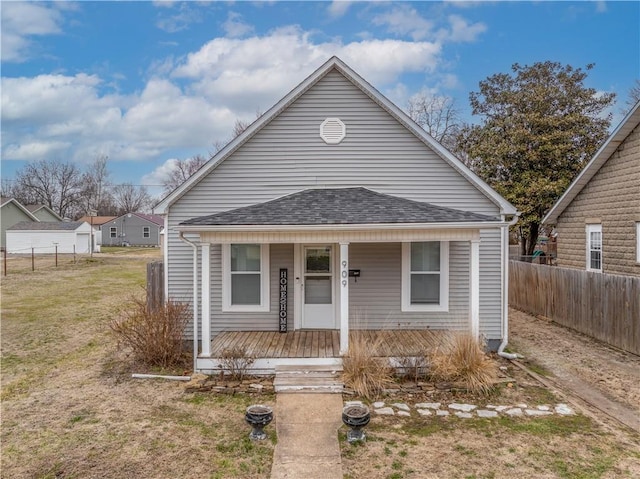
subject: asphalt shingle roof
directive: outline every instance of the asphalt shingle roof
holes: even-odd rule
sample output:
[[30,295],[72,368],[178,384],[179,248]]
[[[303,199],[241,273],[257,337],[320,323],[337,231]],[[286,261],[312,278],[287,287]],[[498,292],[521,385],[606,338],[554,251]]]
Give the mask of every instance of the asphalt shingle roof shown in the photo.
[[342,224],[383,224],[416,223],[479,222],[497,221],[497,217],[493,217],[406,199],[376,192],[365,188],[325,189],[314,189],[306,190],[263,203],[236,209],[212,215],[194,218],[181,223],[181,225],[201,226],[226,225],[319,225]]
[[44,231],[72,231],[78,228],[83,222],[78,221],[76,222],[45,222],[23,221],[10,226],[7,230],[21,230]]

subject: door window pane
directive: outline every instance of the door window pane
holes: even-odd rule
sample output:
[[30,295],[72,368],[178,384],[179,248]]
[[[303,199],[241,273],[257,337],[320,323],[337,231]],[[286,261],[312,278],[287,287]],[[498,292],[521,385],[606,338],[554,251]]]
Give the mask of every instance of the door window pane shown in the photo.
[[307,277],[305,283],[305,304],[331,304],[332,302],[331,283],[332,285],[331,277]]
[[260,272],[260,245],[250,244],[236,244],[231,246],[231,271],[253,271]]
[[231,303],[234,305],[260,305],[260,274],[232,274]]
[[310,248],[305,250],[306,258],[305,265],[307,273],[325,273],[331,271],[331,250],[330,246],[325,248]]

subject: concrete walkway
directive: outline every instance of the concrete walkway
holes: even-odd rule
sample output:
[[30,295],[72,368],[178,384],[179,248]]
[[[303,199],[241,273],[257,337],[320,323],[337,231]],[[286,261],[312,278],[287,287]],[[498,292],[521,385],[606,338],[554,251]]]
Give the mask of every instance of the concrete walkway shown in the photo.
[[341,394],[317,394],[281,393],[276,396],[275,419],[278,442],[275,448],[271,479],[306,479],[310,478],[337,479],[343,478],[337,430],[341,425],[341,415],[343,403]]

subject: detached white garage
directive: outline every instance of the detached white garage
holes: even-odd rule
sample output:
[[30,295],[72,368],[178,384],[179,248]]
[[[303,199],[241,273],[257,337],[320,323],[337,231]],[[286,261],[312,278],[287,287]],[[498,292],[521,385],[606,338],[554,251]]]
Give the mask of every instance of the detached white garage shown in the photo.
[[14,253],[23,254],[30,253],[33,247],[36,254],[55,253],[56,243],[58,253],[71,253],[86,254],[90,253],[90,245],[91,225],[86,222],[31,222],[23,221],[9,227],[6,232],[6,243],[7,253]]

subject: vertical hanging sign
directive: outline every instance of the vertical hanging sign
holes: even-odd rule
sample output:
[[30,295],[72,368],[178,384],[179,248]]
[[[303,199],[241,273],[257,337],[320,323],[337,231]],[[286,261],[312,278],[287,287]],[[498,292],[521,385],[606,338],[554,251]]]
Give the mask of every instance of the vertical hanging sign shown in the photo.
[[281,268],[279,278],[279,332],[283,333],[287,331],[287,297],[288,275],[288,270],[285,268]]

